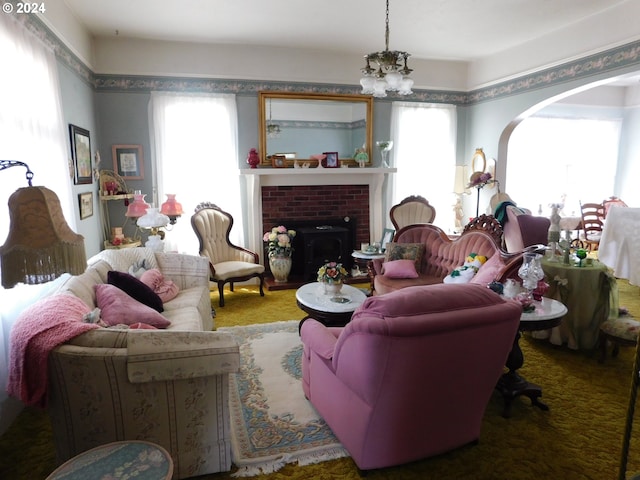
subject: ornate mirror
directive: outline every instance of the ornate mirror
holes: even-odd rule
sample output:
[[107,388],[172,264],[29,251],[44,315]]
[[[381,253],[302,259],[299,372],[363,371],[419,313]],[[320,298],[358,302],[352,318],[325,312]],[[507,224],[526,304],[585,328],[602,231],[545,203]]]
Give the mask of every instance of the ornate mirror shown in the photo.
[[338,152],[339,164],[355,163],[354,158],[356,154],[364,149],[370,159],[372,155],[372,116],[373,100],[371,96],[326,94],[299,94],[276,92],[259,92],[259,135],[260,147],[259,151],[262,165],[272,165],[273,155],[285,156],[287,165],[292,165],[295,161],[317,163],[314,157],[325,152]]

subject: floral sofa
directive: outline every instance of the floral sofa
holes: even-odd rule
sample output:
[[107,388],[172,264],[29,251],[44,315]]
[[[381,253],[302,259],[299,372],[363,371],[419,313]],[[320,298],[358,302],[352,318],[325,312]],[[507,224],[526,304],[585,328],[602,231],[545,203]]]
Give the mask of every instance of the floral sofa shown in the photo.
[[58,462],[62,462],[92,447],[119,440],[147,440],[161,445],[170,452],[174,463],[174,479],[231,470],[230,421],[228,398],[229,373],[239,370],[239,347],[231,337],[214,331],[209,288],[209,266],[206,258],[188,255],[156,253],[144,247],[119,250],[106,250],[89,260],[89,268],[82,274],[71,278],[60,288],[59,296],[72,295],[82,300],[88,311],[96,307],[96,285],[107,283],[109,271],[126,272],[143,261],[147,269],[157,269],[179,288],[176,297],[164,303],[162,316],[171,322],[165,329],[128,329],[94,328],[55,348],[49,356],[49,384],[48,401]]
[[[374,294],[384,294],[411,286],[438,284],[443,282],[448,275],[465,264],[468,256],[472,253],[486,257],[487,261],[482,265],[470,282],[487,285],[493,281],[502,281],[516,276],[522,261],[522,252],[508,253],[500,248],[502,231],[498,222],[491,216],[482,215],[477,221],[467,226],[462,234],[456,238],[451,238],[440,228],[432,224],[418,224],[405,227],[396,233],[393,242],[387,244],[386,257],[372,260],[370,272]],[[408,264],[410,268],[404,268]]]

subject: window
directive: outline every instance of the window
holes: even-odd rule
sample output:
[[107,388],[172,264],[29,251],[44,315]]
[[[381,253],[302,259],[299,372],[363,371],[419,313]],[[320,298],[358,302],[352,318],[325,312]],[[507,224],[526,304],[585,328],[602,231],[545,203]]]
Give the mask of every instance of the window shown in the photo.
[[529,209],[536,215],[541,207],[545,215],[550,213],[549,203],[564,203],[562,216],[580,216],[580,203],[599,202],[613,194],[618,155],[621,119],[589,119],[534,116],[524,120],[516,127],[509,140],[506,178],[507,190],[518,206]]
[[231,242],[244,245],[237,145],[237,109],[234,95],[222,94],[218,95],[157,93],[152,95],[150,112],[152,146],[157,167],[158,206],[166,200],[166,193],[175,193],[185,212],[165,238],[165,251],[177,250],[184,253],[198,254],[198,242],[190,223],[190,218],[198,204],[204,201],[211,201],[234,217]]
[[453,232],[455,218],[453,208],[455,201],[453,193],[456,156],[456,107],[449,105],[431,104],[411,102],[394,102],[392,109],[392,139],[394,143],[392,153],[398,172],[393,175],[394,183],[392,198],[393,205],[410,195],[422,195],[436,208],[436,224],[446,232]]

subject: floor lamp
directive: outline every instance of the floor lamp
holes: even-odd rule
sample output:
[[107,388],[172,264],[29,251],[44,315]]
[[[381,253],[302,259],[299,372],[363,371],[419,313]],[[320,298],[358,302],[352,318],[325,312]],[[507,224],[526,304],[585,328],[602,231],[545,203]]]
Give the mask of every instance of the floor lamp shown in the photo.
[[25,162],[11,160],[0,160],[0,171],[15,166],[21,166],[27,169],[26,176],[28,187],[20,188],[11,195],[8,202],[10,218],[10,227],[6,241],[0,248],[1,283],[4,288],[11,288],[18,283],[37,284],[49,282],[65,273],[76,275],[83,273],[86,268],[86,258],[84,237],[72,231],[65,220],[58,197],[53,191],[41,186],[32,186],[33,173]]

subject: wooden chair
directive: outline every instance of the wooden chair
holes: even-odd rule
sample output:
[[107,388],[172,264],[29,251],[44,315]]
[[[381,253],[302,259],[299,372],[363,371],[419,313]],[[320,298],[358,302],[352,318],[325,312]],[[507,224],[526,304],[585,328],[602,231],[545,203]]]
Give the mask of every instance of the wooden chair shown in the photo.
[[199,255],[209,258],[210,270],[210,280],[217,283],[219,294],[219,306],[224,307],[224,298],[223,293],[225,284],[229,282],[231,292],[234,288],[234,282],[245,281],[255,277],[260,279],[260,295],[264,297],[264,273],[265,267],[259,263],[259,258],[258,254],[241,247],[232,244],[228,235],[233,225],[233,217],[214,204],[207,202],[203,202],[196,207],[195,212],[191,218],[191,223],[199,242]]
[[619,198],[615,196],[612,196],[607,199],[603,201],[604,212],[604,216],[605,218],[608,213],[610,208],[614,206],[624,207],[628,207],[628,206],[624,201]]
[[417,195],[412,195],[404,199],[398,204],[393,206],[390,211],[390,218],[392,223],[397,231],[408,225],[426,223],[433,223],[436,215],[436,210],[424,197]]
[[602,203],[580,203],[584,238],[582,242],[585,248],[590,251],[593,251],[598,249],[604,223],[605,211]]

